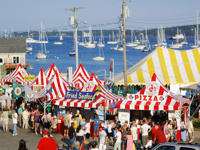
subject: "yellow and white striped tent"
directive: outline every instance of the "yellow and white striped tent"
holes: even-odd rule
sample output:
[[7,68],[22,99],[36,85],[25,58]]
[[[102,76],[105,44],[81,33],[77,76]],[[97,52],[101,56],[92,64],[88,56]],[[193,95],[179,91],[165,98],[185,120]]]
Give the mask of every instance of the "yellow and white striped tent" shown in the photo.
[[[157,47],[157,48],[138,63],[129,69],[127,73],[128,75],[128,83],[131,84],[143,84],[147,83],[151,81],[151,78],[154,73],[158,76],[162,83],[167,84],[181,84],[179,85],[188,84],[192,84],[198,82],[200,82],[200,49],[186,50],[174,50],[166,48]],[[118,84],[123,84],[124,80],[123,73],[121,73],[115,76],[115,82]]]

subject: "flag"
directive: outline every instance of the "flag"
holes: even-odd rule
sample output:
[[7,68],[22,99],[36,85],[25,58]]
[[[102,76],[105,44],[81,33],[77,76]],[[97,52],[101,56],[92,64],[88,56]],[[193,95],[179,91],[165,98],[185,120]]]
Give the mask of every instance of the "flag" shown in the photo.
[[25,100],[28,101],[33,101],[35,98],[36,93],[30,88],[32,87],[30,87],[26,84],[24,85],[25,95]]
[[13,98],[17,98],[22,97],[22,89],[19,84],[14,81],[13,81],[12,85],[13,89]]
[[110,62],[110,72],[113,72],[113,59],[111,59]]

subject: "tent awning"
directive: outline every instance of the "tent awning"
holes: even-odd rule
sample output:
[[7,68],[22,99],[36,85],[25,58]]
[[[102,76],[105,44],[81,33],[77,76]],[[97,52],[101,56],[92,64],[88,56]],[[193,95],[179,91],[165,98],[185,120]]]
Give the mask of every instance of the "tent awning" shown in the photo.
[[[128,73],[128,83],[131,84],[142,84],[150,82],[152,76],[155,72],[159,77],[160,79],[163,84],[192,84],[200,81],[200,51],[199,49],[187,50],[174,50],[166,48],[158,47],[156,49],[139,62],[128,70],[127,75]],[[119,84],[124,83],[123,74],[123,72],[115,76],[115,81]]]

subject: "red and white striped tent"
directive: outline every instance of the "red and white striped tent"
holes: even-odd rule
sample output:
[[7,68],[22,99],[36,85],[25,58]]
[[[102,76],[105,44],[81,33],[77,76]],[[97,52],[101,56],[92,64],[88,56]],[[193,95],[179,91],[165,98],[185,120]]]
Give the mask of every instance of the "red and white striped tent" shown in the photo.
[[98,89],[100,89],[101,92],[98,95],[96,99],[97,100],[92,101],[88,100],[68,99],[63,98],[55,100],[53,100],[53,104],[62,106],[73,107],[91,108],[97,108],[100,104],[104,106],[108,105],[106,104],[111,104],[111,103],[116,101],[118,100],[122,100],[122,98],[118,96],[115,95],[109,91],[105,89],[100,80],[96,78],[94,74],[91,74],[90,79],[87,83],[85,83],[83,88],[80,89],[80,93],[81,91],[92,92],[93,92],[97,90]]
[[121,101],[123,100],[118,101],[116,105],[116,108],[120,109],[135,110],[180,110],[183,103],[181,103],[180,99],[178,99],[166,88],[162,85],[160,81],[157,77],[156,74],[154,74],[150,83],[148,84],[146,84],[146,86],[136,94],[130,94],[127,98],[127,100]]
[[51,100],[61,98],[65,96],[65,93],[68,89],[69,91],[70,84],[62,78],[58,71],[57,71],[53,69],[54,75],[54,77],[51,82],[52,92],[48,93],[47,94],[48,100]]
[[52,80],[54,75],[55,75],[55,72],[61,74],[60,70],[59,70],[55,65],[53,61],[51,65],[45,72],[45,76],[46,75],[48,81]]
[[48,84],[49,83],[45,74],[45,73],[41,67],[37,77],[35,79],[31,84],[31,88],[32,87],[35,85],[43,85],[41,86],[46,87]]
[[18,66],[14,71],[3,78],[1,80],[1,84],[6,84],[4,83],[8,82],[12,83],[14,81],[23,85],[25,84],[23,83],[27,83],[26,82],[24,78],[27,74],[28,75],[30,74],[23,68],[22,64],[19,64]]
[[86,83],[88,82],[90,78],[90,74],[86,71],[82,64],[80,64],[78,68],[74,73],[72,77],[72,82],[76,88],[83,88],[85,83]]
[[65,92],[68,90],[71,85],[61,76],[61,74],[60,70],[56,67],[54,63],[52,63],[49,69],[48,68],[46,72],[45,72],[47,79],[49,82],[52,88],[52,92],[47,93],[48,100],[51,100],[61,98],[65,96]]

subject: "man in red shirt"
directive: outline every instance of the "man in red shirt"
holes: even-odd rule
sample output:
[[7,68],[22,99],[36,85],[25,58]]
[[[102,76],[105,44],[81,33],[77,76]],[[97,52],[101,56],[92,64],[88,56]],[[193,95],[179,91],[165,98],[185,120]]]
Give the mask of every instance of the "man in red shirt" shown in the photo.
[[158,141],[157,142],[157,144],[162,143],[166,143],[167,141],[163,131],[161,127],[160,128],[158,124],[155,125],[155,129],[154,142]]
[[43,134],[43,138],[39,141],[39,143],[37,147],[37,150],[57,150],[57,148],[56,141],[52,138],[48,137],[48,133],[45,129],[42,133]]

